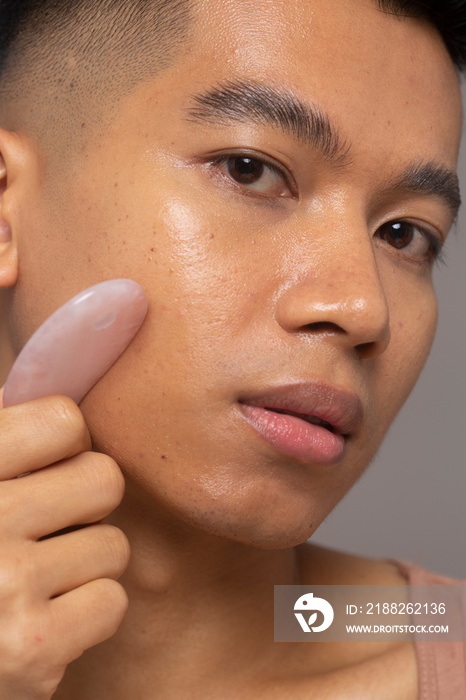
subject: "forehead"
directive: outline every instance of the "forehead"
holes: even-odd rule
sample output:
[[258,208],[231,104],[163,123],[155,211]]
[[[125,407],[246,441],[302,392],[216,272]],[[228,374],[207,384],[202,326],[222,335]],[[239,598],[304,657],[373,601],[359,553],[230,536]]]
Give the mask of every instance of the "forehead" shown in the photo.
[[408,160],[421,156],[442,161],[451,168],[455,165],[461,126],[461,103],[456,72],[440,37],[434,28],[424,21],[411,18],[400,18],[383,13],[372,0],[300,0],[291,3],[287,0],[204,0],[197,5],[196,40],[188,55],[189,73],[179,73],[179,87],[193,93],[229,79],[259,81],[288,89],[305,101],[310,101],[324,109],[359,151],[372,154],[374,147],[390,154],[403,149]]

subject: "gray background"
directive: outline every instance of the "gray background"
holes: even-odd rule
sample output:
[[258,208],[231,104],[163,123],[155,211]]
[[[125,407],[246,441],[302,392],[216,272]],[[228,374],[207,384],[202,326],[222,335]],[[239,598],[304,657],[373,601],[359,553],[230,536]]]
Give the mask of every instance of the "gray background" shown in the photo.
[[428,569],[454,577],[466,579],[466,359],[466,134],[463,139],[459,171],[464,204],[457,223],[450,235],[446,250],[446,264],[436,268],[435,281],[438,294],[440,318],[435,342],[429,359],[417,385],[389,432],[378,455],[361,479],[325,521],[314,536],[312,541],[331,547],[379,558],[394,557],[413,561]]

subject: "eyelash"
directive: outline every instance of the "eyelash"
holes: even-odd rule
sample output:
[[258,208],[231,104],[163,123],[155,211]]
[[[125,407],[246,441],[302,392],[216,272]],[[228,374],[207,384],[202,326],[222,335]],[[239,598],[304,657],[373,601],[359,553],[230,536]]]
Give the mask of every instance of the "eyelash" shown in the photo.
[[443,245],[439,240],[428,231],[421,228],[423,227],[418,227],[421,232],[427,237],[431,244],[430,253],[430,257],[431,261],[438,265],[442,265],[446,264],[446,257]]
[[[261,198],[272,201],[276,199],[277,195],[273,195],[262,193],[256,190],[250,189],[240,183],[235,181],[231,175],[227,174],[221,166],[225,166],[231,159],[248,159],[262,165],[267,170],[279,176],[290,193],[292,199],[296,199],[296,186],[288,173],[275,162],[269,159],[264,155],[242,150],[239,152],[229,152],[221,155],[210,161],[210,166],[221,170],[223,175],[234,187],[238,189],[244,194]],[[284,195],[279,196],[284,197]]]
[[[421,265],[430,265],[434,263],[440,265],[446,263],[445,255],[443,249],[443,245],[439,238],[433,234],[425,227],[418,223],[402,219],[395,219],[380,226],[377,231],[378,235],[378,239],[386,242],[395,250],[402,250],[402,248],[398,248],[389,244],[382,236],[383,232],[391,227],[402,226],[408,227],[413,231],[418,231],[429,245],[425,255],[421,257],[411,256],[407,250],[404,254],[414,262]],[[409,241],[408,245],[413,242]]]
[[[232,159],[239,159],[248,160],[262,166],[269,171],[279,176],[290,193],[293,199],[297,198],[296,191],[296,186],[285,170],[270,160],[264,155],[242,150],[236,152],[232,151],[220,155],[209,163],[211,167],[220,169],[224,178],[228,179],[229,183],[246,195],[271,201],[276,200],[277,194],[266,194],[252,188],[248,189],[247,185],[236,182],[232,175],[228,174],[223,167]],[[419,232],[429,242],[429,249],[424,257],[409,256],[408,252],[404,253],[414,262],[421,265],[444,264],[445,260],[442,243],[439,238],[430,232],[426,227],[408,220],[400,219],[387,222],[378,228],[378,233],[384,230],[397,225],[403,225]],[[393,250],[403,250],[398,248],[387,243]],[[385,240],[379,235],[379,240]],[[285,195],[277,195],[283,197]]]

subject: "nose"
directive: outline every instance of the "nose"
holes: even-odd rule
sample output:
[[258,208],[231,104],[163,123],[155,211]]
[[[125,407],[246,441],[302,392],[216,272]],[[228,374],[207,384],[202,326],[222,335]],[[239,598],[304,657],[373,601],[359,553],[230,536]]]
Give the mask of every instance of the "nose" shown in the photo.
[[[307,240],[307,250],[303,250],[302,245],[294,249],[293,260],[287,259],[288,279],[279,293],[276,305],[276,321],[288,333],[304,332],[315,335],[329,334],[338,342],[355,349],[364,358],[374,357],[384,352],[390,340],[389,306],[377,263],[377,251],[367,230],[367,225],[361,222],[357,225],[343,227],[341,222],[331,235],[313,235],[312,251],[309,244],[309,232],[301,241]],[[295,256],[299,247],[301,253],[299,261]]]

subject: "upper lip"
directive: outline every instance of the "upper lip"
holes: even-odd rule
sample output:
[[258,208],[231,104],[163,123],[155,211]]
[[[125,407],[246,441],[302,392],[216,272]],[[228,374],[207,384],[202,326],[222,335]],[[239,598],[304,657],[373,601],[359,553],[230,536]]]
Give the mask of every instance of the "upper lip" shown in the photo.
[[363,418],[363,407],[360,398],[354,393],[346,390],[333,387],[321,381],[315,381],[295,383],[279,386],[249,394],[240,398],[240,403],[298,415],[304,419],[313,418],[328,424],[333,431],[344,436],[348,436],[354,434],[360,426]]

